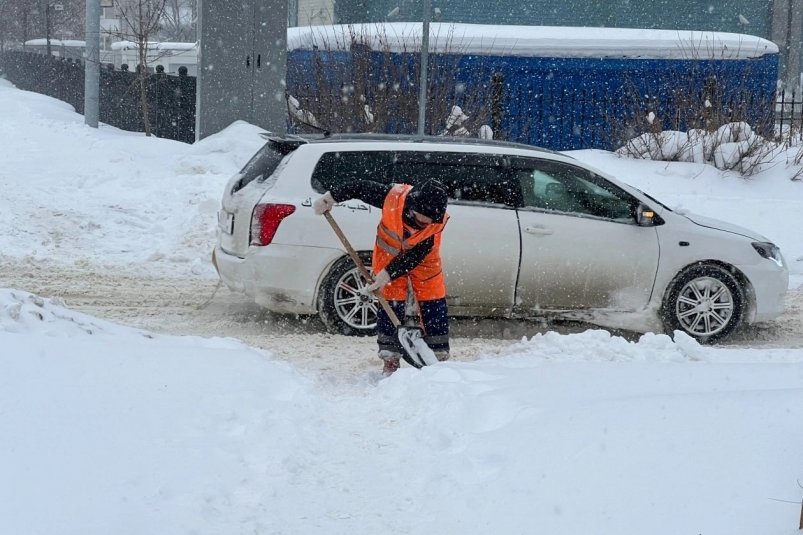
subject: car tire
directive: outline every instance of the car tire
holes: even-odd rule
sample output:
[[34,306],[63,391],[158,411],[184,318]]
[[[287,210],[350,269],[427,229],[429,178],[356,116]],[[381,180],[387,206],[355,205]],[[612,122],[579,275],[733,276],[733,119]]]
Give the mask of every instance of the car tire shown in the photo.
[[698,264],[686,269],[677,276],[665,296],[661,311],[663,323],[667,334],[673,335],[674,331],[682,331],[704,344],[711,344],[723,340],[733,332],[742,322],[745,302],[744,292],[735,276],[721,266],[709,264]]
[[[357,267],[349,257],[344,257],[336,262],[326,276],[319,292],[318,303],[319,316],[328,331],[337,334],[356,336],[366,336],[376,334],[376,313],[378,304],[375,298],[364,295],[359,292],[366,284]],[[359,253],[361,259],[369,271],[371,266],[371,253]]]

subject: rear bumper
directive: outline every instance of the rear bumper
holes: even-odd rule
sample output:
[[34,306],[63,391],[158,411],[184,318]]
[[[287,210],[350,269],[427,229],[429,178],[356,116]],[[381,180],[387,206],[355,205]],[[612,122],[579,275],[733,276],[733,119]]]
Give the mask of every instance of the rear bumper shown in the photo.
[[343,254],[340,250],[302,246],[288,246],[275,243],[265,247],[252,247],[245,258],[230,255],[217,246],[214,251],[215,264],[220,278],[231,290],[242,293],[254,299],[255,302],[273,312],[296,314],[312,314],[317,312],[316,297],[321,278],[331,264]]

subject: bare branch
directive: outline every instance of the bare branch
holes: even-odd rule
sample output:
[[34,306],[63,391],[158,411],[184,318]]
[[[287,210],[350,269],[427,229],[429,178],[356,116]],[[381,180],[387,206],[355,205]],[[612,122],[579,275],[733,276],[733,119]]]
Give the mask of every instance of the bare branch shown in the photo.
[[149,62],[154,58],[149,53],[153,39],[160,28],[166,6],[167,0],[122,0],[118,6],[118,12],[122,25],[119,38],[133,41],[137,50],[138,65],[136,66],[137,82],[139,87],[140,103],[143,119],[145,135],[150,136],[152,132],[148,96],[149,74]]

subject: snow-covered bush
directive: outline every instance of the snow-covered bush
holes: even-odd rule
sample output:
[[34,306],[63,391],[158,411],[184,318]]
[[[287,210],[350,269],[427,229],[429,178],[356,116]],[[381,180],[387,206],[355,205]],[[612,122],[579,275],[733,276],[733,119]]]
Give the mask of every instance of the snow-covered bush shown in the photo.
[[673,131],[664,131],[642,134],[627,141],[623,146],[616,150],[618,154],[639,158],[666,161],[676,161],[700,163],[708,163],[722,170],[735,170],[744,175],[750,175],[761,170],[767,164],[783,149],[782,144],[757,135],[747,123],[741,122],[724,124],[713,132],[699,129],[692,129],[687,132]]
[[[617,153],[635,157],[659,160],[709,163],[722,170],[735,170],[745,175],[750,175],[758,171],[779,153],[783,140],[776,132],[774,102],[766,102],[766,106],[755,100],[754,81],[749,71],[736,71],[723,67],[701,63],[697,74],[678,76],[668,85],[665,80],[653,80],[653,86],[633,83],[622,89],[623,105],[612,113],[609,121],[613,146],[618,147]],[[698,59],[710,57],[711,52],[695,43],[689,43],[683,47],[690,58]],[[765,113],[756,113],[756,109],[766,109]]]
[[286,97],[289,115],[294,120],[306,125],[316,128],[321,128],[321,126],[318,122],[313,113],[309,111],[301,109],[298,99],[289,94]]

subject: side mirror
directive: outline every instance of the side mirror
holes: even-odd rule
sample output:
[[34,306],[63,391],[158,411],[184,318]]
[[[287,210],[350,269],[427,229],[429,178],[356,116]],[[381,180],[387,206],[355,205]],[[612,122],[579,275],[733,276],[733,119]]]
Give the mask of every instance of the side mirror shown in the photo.
[[635,208],[635,220],[638,226],[647,227],[657,226],[664,224],[664,220],[653,210],[649,207],[642,203],[638,203]]

